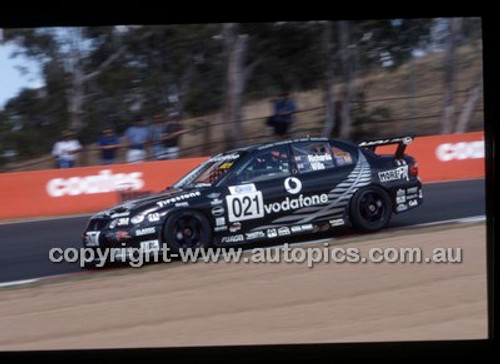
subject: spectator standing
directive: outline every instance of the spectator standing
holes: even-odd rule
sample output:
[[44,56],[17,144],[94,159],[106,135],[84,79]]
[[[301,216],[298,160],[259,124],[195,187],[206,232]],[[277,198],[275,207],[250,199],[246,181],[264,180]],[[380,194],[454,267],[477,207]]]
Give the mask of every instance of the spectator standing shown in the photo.
[[280,139],[286,137],[292,124],[294,123],[294,113],[297,111],[295,102],[290,96],[290,92],[286,90],[281,92],[280,97],[274,101],[274,112],[272,116],[268,119],[268,125],[273,127],[274,131],[274,135]]
[[142,117],[136,117],[133,122],[133,125],[128,128],[125,132],[124,136],[127,142],[128,148],[126,155],[126,163],[140,162],[144,161],[147,157],[147,148],[151,140],[151,130],[145,123]]
[[162,138],[165,134],[165,130],[166,128],[164,119],[161,113],[153,115],[154,122],[151,128],[152,147],[153,155],[154,159],[165,159],[165,149],[163,143]]
[[162,137],[163,145],[165,153],[165,159],[177,159],[179,156],[179,144],[181,135],[188,132],[183,128],[181,120],[181,113],[177,111],[174,111],[169,114],[169,119],[166,125],[164,130],[164,134]]
[[101,153],[101,164],[106,165],[115,163],[117,150],[120,148],[120,141],[118,137],[112,128],[103,129],[102,134],[99,139],[98,145],[99,145]]
[[57,158],[57,168],[71,168],[75,166],[76,153],[81,152],[82,147],[79,141],[75,138],[75,133],[70,130],[65,130],[61,135],[61,139],[54,144],[52,151],[52,155]]

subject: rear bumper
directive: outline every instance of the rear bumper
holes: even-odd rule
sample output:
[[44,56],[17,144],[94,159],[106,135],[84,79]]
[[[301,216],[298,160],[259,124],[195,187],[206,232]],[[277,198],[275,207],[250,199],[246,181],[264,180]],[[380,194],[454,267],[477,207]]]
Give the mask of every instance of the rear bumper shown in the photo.
[[393,203],[393,212],[396,213],[404,212],[417,207],[423,203],[423,195],[422,184],[418,178],[403,184],[398,185],[397,187],[393,187],[390,191],[390,196]]

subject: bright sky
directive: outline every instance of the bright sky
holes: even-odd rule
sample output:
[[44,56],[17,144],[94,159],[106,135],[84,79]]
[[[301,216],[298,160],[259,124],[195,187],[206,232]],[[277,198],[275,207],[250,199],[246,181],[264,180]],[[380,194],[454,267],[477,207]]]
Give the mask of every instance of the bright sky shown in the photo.
[[[37,88],[43,86],[43,81],[39,73],[39,67],[36,62],[20,56],[15,58],[9,58],[10,54],[16,49],[16,46],[9,44],[0,45],[0,109],[4,108],[6,102],[11,98],[17,95],[22,88]],[[25,76],[15,67],[18,66],[26,67],[28,72]]]

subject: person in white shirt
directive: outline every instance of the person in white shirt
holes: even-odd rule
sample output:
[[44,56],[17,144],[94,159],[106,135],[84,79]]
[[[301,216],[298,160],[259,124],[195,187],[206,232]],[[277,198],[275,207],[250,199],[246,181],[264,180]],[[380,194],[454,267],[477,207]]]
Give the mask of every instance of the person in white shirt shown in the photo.
[[75,137],[73,132],[67,130],[62,133],[60,140],[54,144],[52,151],[52,155],[57,158],[57,168],[70,168],[74,167],[75,163],[76,155],[82,148],[81,144]]
[[129,149],[126,154],[126,162],[129,163],[142,162],[146,160],[147,156],[147,149],[151,141],[151,135],[152,133],[150,127],[146,125],[144,119],[138,115],[134,120],[132,125],[125,131],[124,136]]

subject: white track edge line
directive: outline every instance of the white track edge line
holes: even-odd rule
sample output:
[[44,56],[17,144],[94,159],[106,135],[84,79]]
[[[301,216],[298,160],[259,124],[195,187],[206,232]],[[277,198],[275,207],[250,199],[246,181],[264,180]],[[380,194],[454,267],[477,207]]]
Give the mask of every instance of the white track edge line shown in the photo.
[[0,288],[14,286],[20,285],[24,285],[36,282],[40,280],[42,278],[33,278],[35,279],[31,279],[12,281],[8,282],[0,283]]

